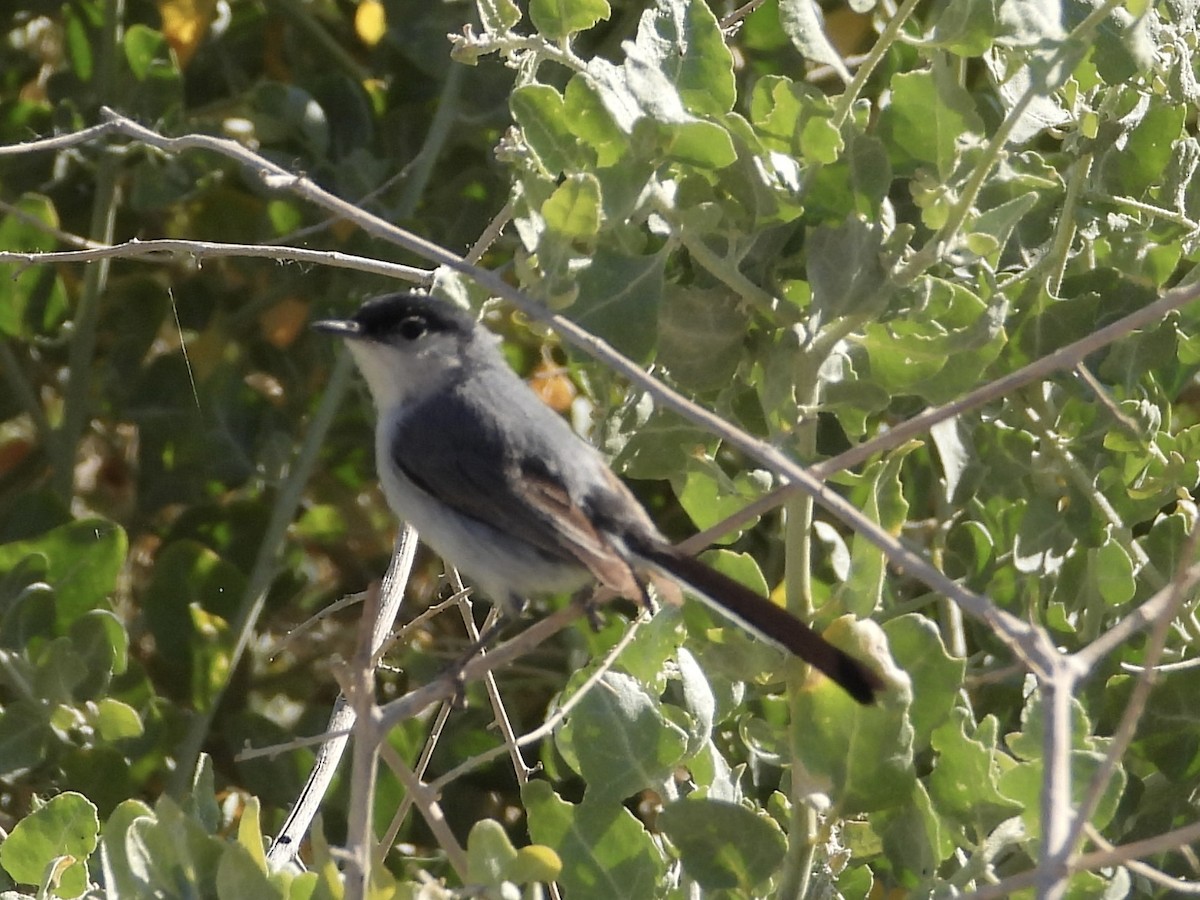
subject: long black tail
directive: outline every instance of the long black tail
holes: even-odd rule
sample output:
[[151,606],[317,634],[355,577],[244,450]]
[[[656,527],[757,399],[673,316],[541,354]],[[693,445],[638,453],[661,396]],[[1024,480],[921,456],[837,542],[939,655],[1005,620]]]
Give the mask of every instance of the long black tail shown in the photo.
[[752,634],[799,657],[826,675],[862,704],[874,703],[876,692],[884,690],[885,686],[881,678],[864,664],[831,644],[804,623],[783,609],[737,582],[692,557],[678,553],[668,546],[640,546],[631,549],[641,558],[691,589],[719,613],[733,620]]

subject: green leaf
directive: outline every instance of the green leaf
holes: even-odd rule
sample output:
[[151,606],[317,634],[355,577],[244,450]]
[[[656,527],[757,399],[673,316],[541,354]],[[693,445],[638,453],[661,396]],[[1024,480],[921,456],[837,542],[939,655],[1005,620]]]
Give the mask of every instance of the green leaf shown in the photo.
[[1106,183],[1113,193],[1139,197],[1152,186],[1160,183],[1170,160],[1175,142],[1186,136],[1183,129],[1187,113],[1181,104],[1154,103],[1148,107],[1145,114],[1126,136],[1125,140],[1105,153],[1101,162],[1101,169]]
[[948,179],[956,166],[962,149],[961,139],[969,135],[978,135],[984,131],[984,125],[975,109],[971,95],[937,68],[930,71],[897,73],[891,80],[892,102],[881,114],[880,131],[894,167],[905,173],[911,172],[916,165],[931,164],[940,179]]
[[[1098,74],[1108,85],[1128,84],[1156,64],[1156,53],[1161,53],[1161,38],[1157,43],[1151,29],[1155,16],[1143,16],[1135,21],[1127,11],[1118,7],[1099,24],[1095,32],[1091,58],[1095,63]],[[1065,9],[1067,23],[1073,27],[1091,11],[1083,5],[1070,4]]]
[[[1047,699],[1043,691],[1029,693],[1021,710],[1021,731],[1006,733],[1005,743],[1015,756],[1024,760],[1041,761],[1045,750],[1046,705]],[[1070,728],[1071,746],[1076,749],[1093,750],[1097,745],[1091,733],[1091,718],[1080,699],[1072,698]]]
[[614,463],[617,470],[634,479],[669,479],[685,468],[688,460],[693,453],[711,451],[716,444],[710,435],[673,411],[655,408],[644,421],[639,421],[627,428],[629,434]]
[[954,710],[950,719],[932,733],[932,747],[937,754],[935,767],[929,778],[928,785],[931,798],[942,817],[952,818],[957,824],[961,838],[974,834],[987,834],[1004,820],[1021,811],[1021,805],[1000,792],[999,783],[1001,775],[1017,764],[1000,746],[998,738],[998,721],[990,715],[977,727],[972,726],[966,710]]
[[706,551],[702,558],[706,564],[726,575],[765,597],[769,594],[766,580],[758,563],[752,555],[723,549]]
[[518,6],[511,0],[477,0],[477,7],[482,28],[487,33],[502,33],[510,30],[521,20],[521,12]]
[[143,888],[132,867],[126,842],[126,838],[133,823],[141,818],[152,819],[153,813],[149,806],[138,800],[123,800],[110,814],[104,824],[101,836],[101,859],[106,887],[115,896],[140,896]]
[[1100,547],[1088,550],[1089,572],[1089,579],[1104,602],[1113,606],[1119,606],[1129,602],[1134,597],[1136,590],[1135,574],[1133,562],[1124,546],[1115,539],[1109,538]]
[[246,847],[240,844],[229,844],[224,847],[217,865],[215,882],[217,896],[222,900],[282,900],[287,896],[282,886],[271,881]]
[[521,127],[530,146],[538,156],[547,172],[553,175],[578,168],[585,158],[576,137],[570,132],[563,96],[550,86],[537,84],[518,87],[509,97],[509,106],[515,120]]
[[[1046,776],[1043,760],[1037,759],[1019,763],[1001,774],[997,785],[1000,792],[1022,806],[1021,816],[1030,839],[1035,841],[1041,834],[1041,801],[1044,793]],[[1088,792],[1090,782],[1102,764],[1104,757],[1102,752],[1071,750],[1070,758],[1071,783],[1069,801],[1073,807],[1081,803]],[[1104,828],[1112,819],[1125,787],[1126,779],[1124,769],[1118,766],[1108,782],[1094,816],[1096,828]]]
[[947,827],[933,805],[923,783],[918,781],[910,783],[911,793],[903,802],[873,817],[872,822],[882,841],[887,858],[898,867],[897,877],[905,881],[917,880],[956,850],[951,829]]
[[[38,553],[25,557],[2,577],[8,582],[2,590],[8,596],[0,597],[4,612],[0,634],[0,645],[14,651],[10,655],[15,665],[26,662],[22,654],[26,647],[35,642],[51,638],[55,631],[55,596],[51,588],[41,580],[46,573],[46,559]],[[14,682],[17,676],[11,672],[5,677],[0,677],[0,681],[22,690]]]
[[[677,497],[689,517],[699,530],[704,530],[726,519],[763,494],[770,486],[769,479],[763,472],[757,481],[752,473],[742,473],[731,479],[713,460],[693,458],[688,461],[682,484],[678,484],[679,478],[674,479]],[[731,543],[746,529],[754,525],[750,522],[722,538],[722,542]]]
[[1063,25],[1063,5],[1060,0],[1052,0],[1048,3],[1043,0],[1007,0],[998,6],[999,42],[1007,46],[1034,46],[1062,41],[1066,35]]
[[670,123],[662,128],[662,152],[670,158],[702,168],[716,170],[732,164],[737,158],[735,147],[727,130],[716,124],[703,121]]
[[223,618],[207,611],[196,603],[188,609],[192,625],[191,669],[192,703],[199,709],[208,709],[221,694],[227,684],[231,672],[232,656],[235,640],[229,623]]
[[109,594],[115,589],[117,577],[123,567],[128,546],[125,532],[114,523],[101,519],[85,519],[58,527],[37,538],[0,545],[0,571],[6,570],[30,554],[37,553],[44,555],[47,561],[46,579],[55,590],[59,628],[65,630],[77,618],[90,610],[105,607]]
[[134,708],[125,703],[107,696],[97,702],[94,715],[90,717],[97,732],[103,740],[112,742],[125,739],[139,737],[144,733],[144,727],[140,717]]
[[[829,679],[815,675],[794,695],[793,745],[810,776],[829,785],[829,795],[843,815],[897,808],[911,802],[916,778],[913,751],[914,732],[905,706],[899,702],[906,692],[894,687],[891,693],[896,698],[870,708],[859,705]],[[854,647],[851,642],[854,635],[847,617],[836,621],[824,633],[825,638],[857,655],[866,656],[863,646]],[[855,631],[865,635],[871,628],[859,625]]]
[[162,33],[136,22],[129,26],[124,35],[124,48],[126,60],[133,75],[139,81],[145,80],[155,62],[167,59],[169,54],[169,47]]
[[88,689],[88,696],[94,696],[106,689],[112,676],[123,673],[127,666],[128,636],[123,625],[116,615],[106,609],[90,610],[72,623],[68,633],[74,649],[85,666]]
[[50,710],[42,705],[27,701],[9,702],[0,713],[0,778],[14,779],[46,761],[48,741],[53,737],[57,739],[50,726]]
[[83,795],[73,792],[65,792],[54,797],[19,821],[0,847],[0,864],[19,883],[40,884],[46,867],[52,860],[67,856],[75,860],[59,874],[56,895],[65,898],[75,898],[87,890],[89,879],[87,860],[98,844],[99,822],[95,806]]
[[812,0],[779,0],[779,15],[781,24],[796,50],[808,60],[830,66],[837,72],[844,82],[849,82],[850,76],[841,57],[824,32],[820,7]]
[[[195,820],[208,832],[216,832],[222,821],[223,815],[216,798],[214,768],[211,756],[206,753],[201,753],[196,763],[188,793],[183,802],[182,811]],[[239,839],[251,840],[249,832],[244,833],[239,828]]]
[[88,32],[88,27],[96,23],[85,23],[86,8],[69,7],[66,14],[64,32],[66,55],[75,76],[84,82],[90,82],[94,74],[95,62],[91,41]]
[[653,896],[666,871],[666,864],[653,838],[641,823],[618,802],[593,800],[589,791],[578,806],[562,800],[545,780],[533,780],[524,785],[521,794],[528,816],[529,834],[535,842],[552,848],[562,860],[563,868],[559,881],[573,900],[611,900],[616,897],[638,897]]
[[628,134],[621,129],[608,110],[598,91],[599,87],[583,73],[575,73],[567,83],[564,93],[562,113],[566,127],[577,137],[595,151],[598,166],[604,168],[614,165],[629,151]]
[[[737,159],[732,139],[725,128],[713,122],[699,119],[687,110],[680,93],[680,87],[694,90],[694,84],[685,77],[679,86],[672,80],[672,76],[687,75],[676,70],[669,49],[664,46],[644,17],[638,41],[624,45],[627,55],[619,76],[613,71],[604,76],[612,99],[605,104],[611,112],[615,106],[631,105],[622,95],[628,94],[637,110],[655,123],[659,151],[674,160],[705,168],[720,169]],[[589,74],[598,75],[604,70],[589,67]],[[639,135],[634,131],[635,142]]]
[[128,825],[125,839],[126,859],[139,890],[134,896],[153,896],[157,893],[178,893],[182,890],[192,895],[204,896],[206,887],[214,893],[219,863],[227,845],[221,839],[210,836],[200,824],[183,813],[180,807],[164,796],[160,796],[155,805],[156,817],[136,817]]
[[659,338],[657,360],[676,384],[689,391],[700,392],[720,390],[730,383],[741,361],[749,319],[747,312],[727,289],[717,288],[708,289],[670,285],[664,295],[658,316]]
[[804,158],[813,162],[828,164],[835,162],[844,150],[844,142],[840,133],[829,117],[811,117],[804,124],[799,135],[799,144]]
[[297,86],[268,81],[258,85],[253,96],[255,133],[260,140],[271,142],[296,140],[309,152],[319,157],[325,157],[331,142],[330,125],[324,109],[310,93]]
[[808,257],[808,272],[814,307],[833,317],[851,314],[866,315],[887,301],[880,258],[880,234],[878,230],[853,217],[838,227],[821,226],[813,230],[809,238]]
[[682,0],[682,2],[663,3],[642,13],[636,40],[626,52],[658,70],[675,89],[684,108],[697,116],[720,116],[732,110],[736,97],[733,58],[711,9],[701,0]]
[[[222,676],[208,668],[221,641],[213,641],[223,629],[218,620],[202,614],[207,609],[226,620],[236,614],[238,602],[244,591],[246,580],[239,570],[199,543],[187,539],[168,543],[159,553],[152,580],[146,589],[143,600],[146,622],[155,638],[160,663],[171,673],[177,685],[193,683],[202,696],[209,696],[211,688],[219,684]],[[189,700],[196,703],[200,696],[192,695]],[[196,641],[197,636],[206,637],[205,641]]]
[[594,26],[599,21],[608,19],[611,11],[607,0],[529,0],[529,15],[534,26],[541,35],[551,41],[556,41],[570,37],[573,33],[586,30]]
[[541,212],[548,229],[572,242],[588,243],[598,234],[601,219],[599,184],[593,175],[570,175],[557,187],[549,199],[542,204]]
[[[6,269],[0,280],[0,334],[25,339],[50,333],[60,325],[65,316],[68,302],[65,290],[57,269],[52,266],[29,266],[14,270]],[[39,194],[27,193],[13,203],[13,210],[0,217],[0,246],[9,251],[45,252],[57,248],[57,241],[51,232],[61,227],[56,207],[51,199]]]
[[[1029,192],[990,209],[976,217],[969,225],[966,238],[968,245],[973,251],[995,262],[1007,244],[1014,229],[1025,215],[1038,204],[1038,194]],[[974,243],[981,237],[986,237],[986,242],[982,247]]]
[[741,890],[749,893],[773,875],[782,862],[787,846],[786,838],[776,822],[764,814],[757,814],[738,804],[712,799],[685,798],[666,805],[658,817],[658,826],[678,850],[681,862],[687,874],[706,890]]
[[35,696],[42,702],[52,706],[70,707],[76,698],[76,689],[87,680],[87,668],[67,637],[55,639],[31,652],[31,660],[35,667],[34,679],[31,686]]
[[581,699],[555,735],[556,745],[567,761],[589,784],[589,798],[617,803],[643,789],[658,787],[680,760],[687,745],[687,737],[680,728],[664,716],[660,701],[647,693],[637,681],[622,673],[610,672]]
[[539,883],[550,883],[558,880],[562,872],[562,862],[558,855],[550,848],[542,845],[531,845],[519,849],[515,856],[502,873],[503,880],[520,885]]
[[1105,267],[1098,267],[1064,280],[1062,291],[1064,302],[1047,303],[1024,321],[1017,336],[1023,353],[1030,358],[1044,355],[1146,305],[1155,298],[1155,292],[1146,285],[1131,278],[1123,272]]
[[918,281],[919,310],[898,321],[869,323],[865,328],[862,343],[870,356],[872,376],[896,393],[920,395],[932,404],[946,402],[974,384],[1007,344],[1004,322],[1008,309],[1001,296],[991,306],[960,283],[927,278]]
[[627,356],[637,361],[648,360],[657,344],[657,333],[654,327],[663,295],[665,254],[659,253],[643,256],[630,255],[602,246],[593,254],[591,265],[578,276],[578,298],[572,310],[572,316],[577,322]]
[[500,823],[492,819],[483,819],[476,822],[472,827],[467,841],[468,881],[484,885],[498,886],[502,883],[505,870],[517,860],[517,852]]
[[932,43],[962,57],[979,57],[991,48],[996,34],[997,6],[996,0],[945,0],[931,17],[934,23]]
[[[890,452],[884,461],[870,464],[862,474],[860,484],[859,504],[861,512],[887,532],[896,536],[907,517],[908,507],[900,477],[905,458],[920,446],[919,442],[911,441]],[[851,565],[849,579],[837,588],[835,596],[840,609],[863,618],[869,617],[881,604],[888,562],[883,550],[857,532],[851,544]]]
[[947,720],[962,690],[966,664],[964,660],[951,657],[945,647],[935,623],[923,615],[909,614],[900,616],[885,623],[883,627],[891,654],[896,663],[911,679],[914,700],[909,712],[913,733],[914,748],[920,753],[929,746],[932,733]]

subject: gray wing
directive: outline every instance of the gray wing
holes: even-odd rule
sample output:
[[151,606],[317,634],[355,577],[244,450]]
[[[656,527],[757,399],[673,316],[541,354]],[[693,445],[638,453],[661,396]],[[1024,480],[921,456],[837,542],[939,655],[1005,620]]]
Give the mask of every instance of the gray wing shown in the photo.
[[627,596],[641,597],[641,587],[630,566],[587,512],[599,495],[601,507],[620,505],[610,486],[624,491],[594,450],[575,435],[567,425],[510,372],[487,372],[492,378],[471,381],[469,392],[460,384],[420,404],[399,420],[392,437],[391,454],[398,467],[417,487],[458,512],[532,544],[547,555],[586,566],[600,580]]

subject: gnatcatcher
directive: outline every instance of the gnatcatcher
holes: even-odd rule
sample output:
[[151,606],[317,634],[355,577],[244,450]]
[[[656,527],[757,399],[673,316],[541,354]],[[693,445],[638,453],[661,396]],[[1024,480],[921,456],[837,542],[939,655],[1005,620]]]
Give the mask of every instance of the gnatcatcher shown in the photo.
[[377,410],[376,465],[385,495],[395,513],[415,528],[426,543],[509,612],[519,612],[530,595],[575,591],[595,579],[624,597],[648,602],[643,571],[666,574],[754,635],[807,661],[864,704],[885,686],[877,673],[831,644],[779,606],[671,546],[634,497],[598,454],[520,380],[499,353],[498,339],[463,311],[420,294],[396,293],[367,300],[352,318],[317,321],[312,327],[344,338],[370,389]]

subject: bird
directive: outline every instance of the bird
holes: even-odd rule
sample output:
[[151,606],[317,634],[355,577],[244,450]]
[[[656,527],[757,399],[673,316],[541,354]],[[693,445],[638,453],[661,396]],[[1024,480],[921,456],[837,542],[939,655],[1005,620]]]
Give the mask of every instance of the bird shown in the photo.
[[497,337],[464,310],[420,292],[395,292],[367,299],[350,318],[316,320],[311,327],[344,340],[369,389],[376,411],[375,446],[377,473],[392,512],[415,528],[423,541],[509,614],[518,614],[531,596],[568,593],[597,582],[619,595],[649,605],[647,579],[664,575],[758,638],[811,664],[861,704],[871,704],[885,685],[868,665],[833,645],[782,607],[675,547],[661,533],[637,499],[598,453],[532,391],[504,360]]

